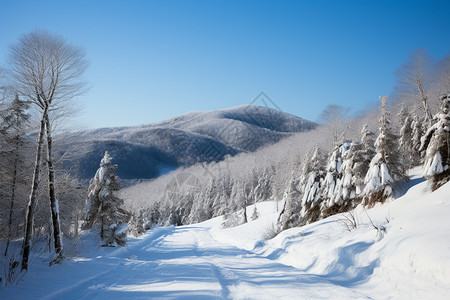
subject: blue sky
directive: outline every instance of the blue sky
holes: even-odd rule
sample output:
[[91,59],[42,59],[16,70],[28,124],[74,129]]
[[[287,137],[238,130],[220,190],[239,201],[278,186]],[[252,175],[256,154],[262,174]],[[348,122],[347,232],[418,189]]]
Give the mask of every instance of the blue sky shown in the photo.
[[185,112],[199,110],[213,110],[247,104],[263,90],[282,110],[314,121],[328,104],[338,104],[358,111],[377,104],[378,96],[391,93],[395,82],[394,71],[407,60],[408,53],[422,47],[438,60],[450,51],[450,1],[194,1],[34,1],[0,0],[0,64],[5,66],[9,48],[21,35],[37,29],[44,29],[62,35],[69,41],[84,48],[90,65],[85,77],[91,87],[90,92],[78,100],[85,113],[76,119],[78,126],[89,127],[123,126],[156,122]]

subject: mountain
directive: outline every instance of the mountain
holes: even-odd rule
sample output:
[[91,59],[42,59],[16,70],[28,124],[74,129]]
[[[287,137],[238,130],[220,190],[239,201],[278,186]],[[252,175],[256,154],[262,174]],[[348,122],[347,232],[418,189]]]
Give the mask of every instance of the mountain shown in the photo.
[[190,112],[158,123],[129,127],[104,128],[84,131],[74,136],[63,138],[64,142],[59,145],[58,152],[63,158],[63,166],[82,179],[88,179],[93,177],[105,150],[109,151],[115,163],[119,165],[118,176],[124,179],[147,179],[154,178],[167,171],[182,166],[189,166],[199,162],[221,161],[225,156],[245,152],[254,151],[261,147],[274,143],[285,137],[297,132],[307,131],[315,128],[317,124],[299,117],[270,108],[253,105],[245,105],[227,109],[204,112]]

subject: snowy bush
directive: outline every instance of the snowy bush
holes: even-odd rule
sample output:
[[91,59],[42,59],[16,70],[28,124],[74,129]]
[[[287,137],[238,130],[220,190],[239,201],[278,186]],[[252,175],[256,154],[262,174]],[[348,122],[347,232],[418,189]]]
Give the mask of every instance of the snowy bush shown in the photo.
[[342,214],[341,216],[342,216],[339,220],[339,222],[346,230],[351,232],[352,231],[355,229],[357,229],[360,224],[360,223],[356,215],[355,210],[353,210]]

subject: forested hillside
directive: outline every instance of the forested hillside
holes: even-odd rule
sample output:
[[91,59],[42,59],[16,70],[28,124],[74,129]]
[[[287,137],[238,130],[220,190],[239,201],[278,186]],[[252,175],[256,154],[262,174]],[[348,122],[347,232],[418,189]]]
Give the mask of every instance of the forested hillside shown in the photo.
[[123,179],[148,179],[156,177],[180,166],[189,166],[201,162],[205,163],[222,161],[226,156],[232,156],[242,152],[250,152],[274,143],[297,132],[304,132],[315,128],[318,124],[271,108],[254,105],[245,105],[233,108],[209,112],[193,112],[178,116],[168,120],[156,123],[134,127],[106,128],[84,131],[71,135],[61,136],[58,150],[63,159],[63,166],[79,178],[88,179],[95,173],[97,162],[106,150],[115,158],[115,162],[121,166],[118,170],[118,175]]

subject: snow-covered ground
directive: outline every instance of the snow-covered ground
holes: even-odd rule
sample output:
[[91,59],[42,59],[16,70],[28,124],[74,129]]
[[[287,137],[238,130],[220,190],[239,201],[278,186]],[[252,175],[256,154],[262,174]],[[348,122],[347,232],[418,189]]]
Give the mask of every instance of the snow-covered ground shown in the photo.
[[[50,268],[46,259],[38,258],[20,284],[0,290],[0,299],[223,299],[450,299],[450,182],[432,194],[428,191],[427,183],[414,174],[412,180],[405,189],[405,194],[398,199],[366,211],[359,207],[353,212],[357,220],[355,229],[348,231],[344,215],[336,215],[313,224],[284,231],[272,239],[267,239],[274,235],[273,225],[277,217],[276,202],[257,203],[260,218],[238,227],[227,229],[221,229],[222,218],[217,218],[195,225],[152,229],[139,238],[129,238],[129,246],[121,248],[104,248],[93,246],[94,238],[87,236],[80,241],[80,254]],[[377,226],[385,230],[375,230],[369,219]],[[254,209],[251,205],[248,210],[249,217]]]

